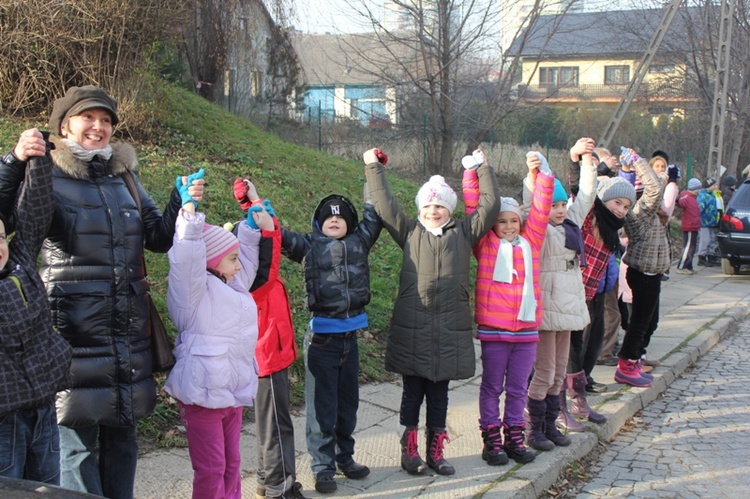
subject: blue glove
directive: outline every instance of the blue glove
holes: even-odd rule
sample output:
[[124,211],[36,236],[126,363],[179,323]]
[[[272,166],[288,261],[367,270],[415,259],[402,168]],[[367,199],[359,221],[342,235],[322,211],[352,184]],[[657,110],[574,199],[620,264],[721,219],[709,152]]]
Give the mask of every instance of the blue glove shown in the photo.
[[175,186],[179,193],[181,197],[181,202],[183,206],[188,202],[193,202],[197,208],[198,202],[193,199],[188,190],[194,180],[201,179],[203,178],[205,173],[204,169],[200,169],[199,171],[192,174],[188,175],[187,180],[187,184],[183,186],[182,180],[182,176],[177,176]]
[[263,205],[266,211],[271,217],[276,218],[276,215],[268,199],[264,199],[263,201]]
[[255,221],[253,217],[253,213],[257,213],[262,211],[263,209],[262,205],[257,204],[252,206],[248,209],[247,214],[246,224],[251,228],[256,230],[260,230],[260,228]]

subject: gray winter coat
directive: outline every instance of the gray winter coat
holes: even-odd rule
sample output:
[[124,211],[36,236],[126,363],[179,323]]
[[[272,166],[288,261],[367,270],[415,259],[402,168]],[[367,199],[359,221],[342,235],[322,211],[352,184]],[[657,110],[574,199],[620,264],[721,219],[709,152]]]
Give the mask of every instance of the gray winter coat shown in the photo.
[[434,381],[470,378],[475,372],[475,356],[472,335],[473,326],[470,302],[469,271],[473,245],[495,224],[500,206],[497,181],[493,171],[488,165],[478,168],[480,198],[477,210],[465,219],[452,220],[446,225],[442,236],[436,236],[427,231],[417,219],[408,219],[391,192],[381,163],[374,163],[366,166],[366,175],[371,197],[386,229],[404,252],[398,293],[392,316],[386,352],[386,369],[404,375],[417,376]]

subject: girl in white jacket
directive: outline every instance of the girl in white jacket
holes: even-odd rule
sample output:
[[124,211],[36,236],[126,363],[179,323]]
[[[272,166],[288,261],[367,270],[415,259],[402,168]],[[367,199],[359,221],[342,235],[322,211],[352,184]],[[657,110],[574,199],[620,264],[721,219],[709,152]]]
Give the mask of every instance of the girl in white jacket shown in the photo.
[[[186,428],[189,451],[194,472],[193,498],[241,498],[239,445],[243,406],[252,406],[257,389],[257,371],[253,358],[258,335],[257,309],[249,290],[257,271],[260,234],[259,225],[268,230],[273,230],[272,220],[258,205],[257,210],[250,209],[247,222],[239,224],[237,237],[223,228],[205,223],[205,215],[196,211],[196,203],[188,197],[183,197],[183,207],[178,215],[173,245],[169,252],[170,269],[167,302],[170,317],[179,331],[175,349],[176,363],[165,384],[165,390],[179,402],[181,420]],[[184,186],[178,176],[177,187],[182,192]]]
[[[536,450],[549,450],[557,446],[569,446],[572,440],[557,430],[555,425],[565,393],[562,389],[569,357],[571,330],[581,330],[589,323],[589,319],[580,267],[585,264],[580,227],[595,202],[596,170],[591,155],[594,145],[593,138],[580,138],[571,150],[571,157],[581,157],[581,171],[578,195],[568,207],[568,197],[562,184],[556,179],[548,227],[540,258],[541,265],[540,284],[542,295],[543,319],[539,331],[539,338],[533,376],[528,393],[529,431],[527,437],[529,445]],[[530,206],[531,193],[526,185],[524,191],[524,207]]]

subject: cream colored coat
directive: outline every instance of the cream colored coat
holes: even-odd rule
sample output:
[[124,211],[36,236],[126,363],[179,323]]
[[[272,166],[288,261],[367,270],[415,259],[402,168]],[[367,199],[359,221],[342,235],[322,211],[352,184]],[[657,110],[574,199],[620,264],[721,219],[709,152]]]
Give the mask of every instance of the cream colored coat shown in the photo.
[[[576,259],[576,252],[565,247],[565,232],[563,226],[549,223],[540,258],[541,265],[540,284],[542,297],[543,319],[539,331],[581,331],[590,321],[580,267],[578,265],[568,268],[568,262]],[[578,195],[568,208],[568,218],[580,227],[594,204],[596,193],[596,168],[593,164],[587,165],[582,163]],[[531,194],[524,180],[524,209],[530,206]]]

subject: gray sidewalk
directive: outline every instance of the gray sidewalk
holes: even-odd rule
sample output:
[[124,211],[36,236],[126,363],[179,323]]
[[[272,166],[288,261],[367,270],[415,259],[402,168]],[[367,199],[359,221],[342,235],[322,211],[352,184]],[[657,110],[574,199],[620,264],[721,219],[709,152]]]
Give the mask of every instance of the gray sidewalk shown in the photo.
[[[571,433],[572,446],[537,453],[536,461],[525,465],[488,466],[481,458],[482,443],[477,421],[477,410],[481,365],[477,354],[477,375],[472,379],[451,383],[448,417],[448,431],[452,441],[446,446],[446,457],[456,468],[456,475],[447,477],[431,474],[414,477],[401,470],[398,415],[401,392],[399,384],[365,385],[361,387],[355,460],[371,467],[371,475],[358,482],[337,474],[338,490],[332,497],[404,498],[409,497],[451,498],[480,496],[488,498],[536,498],[552,485],[563,468],[592,450],[598,438],[609,441],[629,417],[655,399],[695,360],[713,347],[732,323],[746,316],[750,310],[750,275],[727,277],[717,268],[696,267],[697,273],[691,276],[678,275],[672,270],[670,279],[663,283],[660,308],[660,323],[649,348],[649,358],[661,359],[662,365],[653,371],[655,379],[650,388],[633,388],[613,383],[614,367],[597,366],[593,374],[597,381],[608,385],[607,392],[589,397],[589,402],[610,419],[607,424],[600,426],[589,424],[587,433]],[[135,488],[137,498],[182,498],[191,496],[192,471],[187,448],[154,451],[140,457]],[[298,479],[303,485],[307,497],[325,497],[315,491],[304,436],[304,408],[295,418]],[[255,491],[255,467],[257,462],[254,425],[244,427],[241,445],[243,457],[243,497],[253,498]],[[424,456],[424,437],[420,441],[420,450]]]

